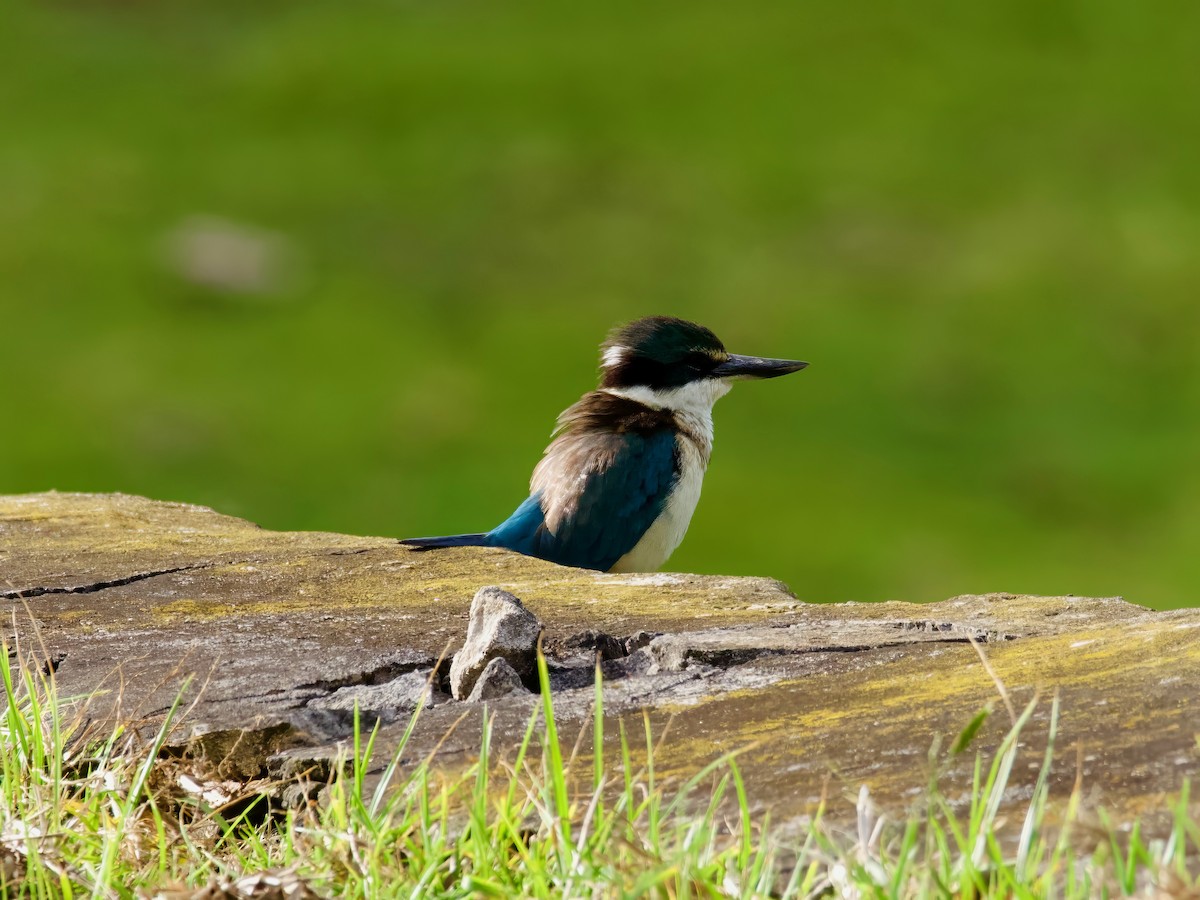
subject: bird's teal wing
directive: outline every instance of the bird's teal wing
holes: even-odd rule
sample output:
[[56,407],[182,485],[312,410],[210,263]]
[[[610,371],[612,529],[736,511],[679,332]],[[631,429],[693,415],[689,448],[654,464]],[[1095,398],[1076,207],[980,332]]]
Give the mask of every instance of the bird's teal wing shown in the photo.
[[[662,512],[679,475],[679,456],[674,431],[665,428],[646,432],[613,432],[588,435],[588,454],[575,465],[572,479],[531,496],[507,520],[487,535],[490,543],[566,565],[606,571],[634,547]],[[547,497],[549,489],[561,492]]]

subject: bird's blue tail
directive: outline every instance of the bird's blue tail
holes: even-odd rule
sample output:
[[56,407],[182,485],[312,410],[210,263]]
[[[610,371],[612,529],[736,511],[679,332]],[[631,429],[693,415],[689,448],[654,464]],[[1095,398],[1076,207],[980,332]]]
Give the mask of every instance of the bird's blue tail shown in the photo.
[[452,547],[473,546],[490,546],[489,535],[485,533],[477,533],[448,536],[423,538],[403,539],[399,542],[418,551],[422,551]]

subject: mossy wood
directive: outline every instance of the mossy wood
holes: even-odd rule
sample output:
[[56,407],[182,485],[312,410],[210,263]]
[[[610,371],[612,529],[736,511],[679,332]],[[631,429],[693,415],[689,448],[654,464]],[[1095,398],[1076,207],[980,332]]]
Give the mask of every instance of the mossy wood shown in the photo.
[[[193,705],[172,740],[224,775],[245,777],[296,772],[333,757],[350,731],[354,704],[383,723],[379,746],[386,755],[439,659],[462,645],[471,598],[482,585],[497,585],[519,597],[544,624],[560,726],[571,738],[588,723],[592,654],[604,651],[606,714],[617,720],[650,711],[657,732],[669,731],[655,762],[663,774],[689,775],[720,754],[737,750],[753,804],[772,809],[775,823],[800,822],[826,793],[835,807],[866,783],[879,803],[899,809],[927,783],[929,748],[939,736],[946,748],[985,703],[997,707],[973,747],[993,749],[1008,726],[995,682],[970,642],[974,639],[1018,706],[1041,692],[1037,721],[1046,722],[1055,692],[1062,710],[1053,786],[1060,798],[1081,777],[1086,800],[1124,818],[1163,808],[1163,798],[1200,770],[1200,611],[1152,612],[1117,599],[973,594],[938,603],[810,604],[771,579],[662,574],[611,575],[566,568],[499,550],[471,548],[417,554],[386,538],[272,532],[204,508],[127,496],[47,493],[0,498],[0,594],[7,608],[5,632],[26,652],[47,659],[63,696],[88,696],[88,716],[152,722],[169,708],[187,675],[194,677],[184,699]],[[451,767],[476,753],[482,705],[456,703],[435,689],[408,755],[415,759],[444,739],[438,758]],[[536,700],[526,693],[491,701],[497,745],[519,740]],[[1045,728],[1028,728],[1028,777],[1012,779],[1012,803],[1028,792],[1043,750]],[[969,794],[972,753],[947,763],[943,783],[952,796]]]

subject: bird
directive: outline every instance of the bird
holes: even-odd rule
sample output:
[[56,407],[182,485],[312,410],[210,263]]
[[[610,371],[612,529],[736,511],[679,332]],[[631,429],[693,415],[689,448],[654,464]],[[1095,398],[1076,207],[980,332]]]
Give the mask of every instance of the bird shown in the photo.
[[419,551],[468,546],[498,547],[568,566],[608,572],[653,572],[663,565],[682,541],[700,497],[702,482],[711,454],[713,437],[712,408],[730,390],[734,380],[773,378],[805,369],[807,362],[731,354],[711,330],[693,322],[670,316],[646,316],[613,330],[601,348],[600,386],[560,413],[551,441],[532,474],[529,495],[507,519],[489,532],[402,540],[402,544]]

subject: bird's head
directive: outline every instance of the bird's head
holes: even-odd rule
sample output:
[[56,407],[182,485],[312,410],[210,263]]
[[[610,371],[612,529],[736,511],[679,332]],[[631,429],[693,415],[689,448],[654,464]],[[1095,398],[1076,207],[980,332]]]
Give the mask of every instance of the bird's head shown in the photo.
[[712,331],[698,324],[674,317],[654,316],[639,319],[615,330],[602,347],[602,390],[630,394],[661,407],[689,406],[706,401],[708,406],[729,390],[732,379],[759,379],[776,377],[798,371],[808,366],[805,362],[730,354]]

